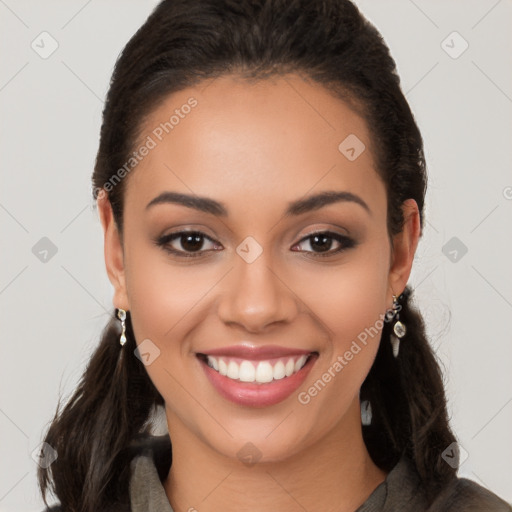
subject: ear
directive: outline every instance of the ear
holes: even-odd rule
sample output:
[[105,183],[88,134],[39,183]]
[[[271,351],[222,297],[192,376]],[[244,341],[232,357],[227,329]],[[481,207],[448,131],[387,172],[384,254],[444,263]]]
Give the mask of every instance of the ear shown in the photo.
[[114,292],[113,303],[116,308],[120,308],[129,311],[129,304],[126,289],[123,248],[121,238],[116,224],[114,218],[111,204],[106,193],[103,191],[97,196],[97,203],[98,211],[104,234],[104,254],[107,273],[110,281],[114,288]]
[[392,260],[389,276],[389,285],[392,294],[394,294],[398,297],[404,290],[410,275],[415,254],[421,233],[420,218],[418,206],[414,199],[408,199],[402,203],[402,209],[404,216],[404,223],[402,232],[393,237]]

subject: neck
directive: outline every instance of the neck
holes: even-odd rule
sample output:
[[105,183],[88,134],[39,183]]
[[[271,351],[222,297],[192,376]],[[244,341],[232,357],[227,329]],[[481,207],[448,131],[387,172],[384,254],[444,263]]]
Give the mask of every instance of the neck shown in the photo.
[[353,512],[364,503],[371,493],[385,479],[386,474],[374,464],[362,439],[358,402],[355,415],[353,406],[346,417],[319,441],[284,461],[259,463],[247,467],[238,460],[223,456],[202,442],[174,417],[172,427],[173,462],[167,478],[163,484],[174,512],[205,512],[222,511],[253,512],[276,510],[287,512],[302,510],[322,510],[326,512]]

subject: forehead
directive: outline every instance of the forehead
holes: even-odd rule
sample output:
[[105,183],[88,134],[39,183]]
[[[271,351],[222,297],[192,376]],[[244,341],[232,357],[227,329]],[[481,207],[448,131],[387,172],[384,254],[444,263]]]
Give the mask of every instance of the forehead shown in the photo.
[[236,76],[223,76],[180,91],[170,95],[156,107],[143,123],[138,147],[145,144],[151,148],[139,162],[128,179],[126,200],[147,203],[164,189],[211,196],[233,206],[237,201],[258,201],[267,205],[295,199],[308,193],[331,189],[347,190],[360,194],[364,193],[369,202],[385,201],[383,185],[375,169],[371,140],[365,121],[344,102],[330,94],[322,85],[306,81],[296,74],[251,82]]

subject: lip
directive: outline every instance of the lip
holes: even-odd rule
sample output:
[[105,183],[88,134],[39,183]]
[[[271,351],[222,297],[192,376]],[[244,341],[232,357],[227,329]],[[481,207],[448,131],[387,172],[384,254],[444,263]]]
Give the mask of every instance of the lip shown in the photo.
[[[208,380],[219,394],[226,399],[238,405],[257,408],[266,407],[277,404],[285,400],[301,386],[318,358],[318,352],[305,351],[273,346],[259,347],[254,351],[252,347],[248,352],[247,347],[239,346],[234,346],[224,349],[214,350],[197,354],[197,358]],[[288,377],[266,383],[250,383],[232,379],[222,375],[207,364],[205,355],[240,357],[247,359],[258,360],[273,357],[277,357],[289,355],[302,355],[306,354],[309,356],[306,363],[299,371]],[[266,356],[260,358],[262,354]],[[259,357],[249,357],[250,355]]]

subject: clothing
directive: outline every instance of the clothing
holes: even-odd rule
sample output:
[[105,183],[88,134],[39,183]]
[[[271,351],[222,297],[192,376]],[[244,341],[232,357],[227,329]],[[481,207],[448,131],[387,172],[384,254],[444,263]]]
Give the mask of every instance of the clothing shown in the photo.
[[[390,471],[385,480],[371,494],[365,502],[354,512],[512,512],[512,507],[492,493],[473,481],[463,478],[457,478],[439,495],[431,506],[427,507],[424,492],[421,487],[421,481],[413,465],[409,459],[402,457],[395,467]],[[170,466],[170,449],[167,436],[162,436],[140,446],[131,463],[131,474],[129,489],[131,509],[125,512],[173,512],[162,484]],[[44,512],[66,512],[57,507]]]
[[[372,493],[366,501],[356,512],[512,512],[512,507],[497,496],[474,482],[464,478],[454,479],[452,483],[435,501],[428,509],[425,497],[421,487],[420,479],[413,465],[406,457],[402,457],[386,478]],[[133,459],[131,465],[132,473],[130,485],[131,512],[173,512],[158,474],[157,468],[154,461],[154,452],[150,449]]]

